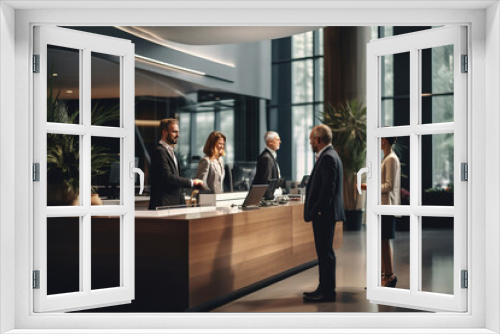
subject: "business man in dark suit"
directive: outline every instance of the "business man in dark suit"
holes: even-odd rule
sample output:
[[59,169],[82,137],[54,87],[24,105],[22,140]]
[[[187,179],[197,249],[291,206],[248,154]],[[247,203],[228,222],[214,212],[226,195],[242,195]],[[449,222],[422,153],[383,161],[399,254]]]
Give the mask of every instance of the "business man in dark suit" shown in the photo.
[[312,221],[315,245],[319,266],[319,286],[314,292],[304,292],[304,301],[315,302],[336,301],[336,260],[333,248],[333,239],[335,222],[344,220],[343,194],[342,190],[343,184],[343,169],[341,160],[332,145],[332,130],[325,125],[318,125],[313,128],[310,135],[310,144],[317,159],[306,188],[306,196],[304,208],[304,220],[308,222]]
[[[279,150],[281,142],[279,135],[273,131],[269,131],[265,134],[264,138],[266,142],[266,147],[263,151],[258,158],[257,163],[256,174],[252,184],[267,184],[272,179],[280,179],[280,173],[279,166],[277,160],[277,155],[276,151]],[[270,200],[274,200],[274,194],[268,190],[265,195],[265,199]]]
[[185,204],[185,200],[182,191],[183,188],[201,187],[204,183],[198,179],[189,179],[180,176],[179,165],[178,160],[174,152],[174,146],[177,144],[179,136],[179,128],[177,119],[163,119],[160,123],[161,138],[152,155],[152,161],[150,179],[151,193],[149,209],[153,210],[161,206],[169,206]]

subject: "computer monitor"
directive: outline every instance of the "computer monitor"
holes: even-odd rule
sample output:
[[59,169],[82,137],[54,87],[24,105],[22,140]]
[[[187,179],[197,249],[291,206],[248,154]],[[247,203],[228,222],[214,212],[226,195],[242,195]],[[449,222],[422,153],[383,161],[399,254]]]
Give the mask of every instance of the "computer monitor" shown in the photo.
[[256,184],[258,185],[252,185],[243,203],[242,207],[243,209],[248,208],[258,208],[258,206],[268,188],[268,185],[262,185]]

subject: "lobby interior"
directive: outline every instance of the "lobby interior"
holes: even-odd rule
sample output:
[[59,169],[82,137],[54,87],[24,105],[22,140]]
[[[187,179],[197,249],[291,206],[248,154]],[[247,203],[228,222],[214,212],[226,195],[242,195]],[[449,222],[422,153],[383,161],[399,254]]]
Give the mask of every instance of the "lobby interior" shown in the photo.
[[[145,196],[136,196],[136,210],[146,210],[149,184],[150,150],[159,139],[158,123],[161,118],[178,118],[182,136],[177,150],[184,177],[194,177],[205,139],[212,130],[219,130],[226,134],[226,172],[232,176],[225,180],[224,188],[227,193],[248,191],[255,173],[255,160],[264,146],[263,135],[267,130],[277,131],[283,141],[277,156],[288,192],[294,192],[303,176],[309,174],[313,166],[313,155],[308,142],[309,129],[322,122],[326,106],[338,106],[352,100],[366,105],[366,43],[374,39],[425,30],[432,27],[271,27],[257,29],[237,27],[232,35],[225,37],[214,27],[201,34],[195,27],[152,27],[139,29],[135,27],[68,27],[73,29],[133,40],[136,45],[135,91],[136,163],[145,173]],[[360,213],[358,221],[344,227],[344,246],[337,250],[337,303],[308,304],[302,301],[302,292],[314,289],[317,279],[317,266],[313,262],[285,275],[275,276],[207,304],[203,308],[186,310],[200,312],[412,312],[417,310],[373,304],[366,298],[366,219],[363,215],[366,200],[364,195],[357,197],[350,209]],[[422,280],[424,291],[452,293],[453,253],[453,222],[437,222],[428,222],[422,232],[426,247],[422,262],[424,270]],[[406,124],[410,115],[393,111],[409,103],[409,62],[404,56],[386,60],[384,69],[388,74],[383,98],[387,106],[385,122],[394,126]],[[450,167],[439,156],[450,151],[449,140],[438,145],[431,139],[431,154],[424,157],[424,165],[428,173],[424,188],[441,193],[443,198],[428,199],[435,205],[453,195]],[[119,90],[110,86],[117,64],[112,58],[96,55],[93,61],[98,95],[92,97],[92,105],[112,109],[119,99]],[[393,242],[395,267],[398,277],[398,288],[410,289],[410,253],[408,220],[398,219],[396,237]],[[73,56],[68,50],[53,48],[52,53],[54,67],[51,74],[54,94],[67,105],[69,114],[77,108],[73,94],[79,92],[61,74],[68,69],[56,67]],[[109,163],[102,173],[92,180],[94,186],[105,205],[119,200],[119,182],[113,172],[113,163]],[[409,138],[400,138],[399,149],[403,165],[402,197],[409,202]],[[449,113],[453,91],[440,91],[434,96],[429,96],[431,115]],[[430,73],[450,64],[449,51],[443,50],[426,58]],[[120,141],[103,138],[94,142],[117,156],[120,152]],[[212,57],[221,57],[228,50],[236,62],[229,65]],[[259,59],[247,63],[241,54],[263,54]],[[238,82],[251,71],[258,72],[244,86]],[[444,84],[430,75],[428,85],[440,87]],[[203,67],[212,74],[201,76],[193,71]],[[105,312],[127,312],[127,307],[101,310]],[[55,279],[52,284],[60,289],[60,283]],[[63,250],[56,247],[50,250],[56,253]],[[147,57],[141,55],[147,49]]]

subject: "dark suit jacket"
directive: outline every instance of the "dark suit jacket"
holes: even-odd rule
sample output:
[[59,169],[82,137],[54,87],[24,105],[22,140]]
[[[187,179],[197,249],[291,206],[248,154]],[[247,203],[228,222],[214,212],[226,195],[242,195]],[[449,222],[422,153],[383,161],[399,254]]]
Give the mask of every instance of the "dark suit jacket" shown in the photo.
[[179,170],[176,168],[174,160],[163,145],[158,144],[154,150],[152,156],[152,162],[150,176],[151,194],[149,206],[149,209],[155,209],[160,206],[168,206],[185,204],[182,189],[191,187],[191,180],[180,176]]
[[310,176],[306,190],[306,198],[304,208],[304,220],[307,222],[314,220],[321,220],[334,222],[337,221],[344,221],[343,190],[343,170],[342,163],[337,153],[334,148],[330,146],[322,152],[316,163]]
[[[278,179],[279,177],[278,166],[278,162],[267,148],[259,155],[257,162],[256,174],[252,184],[268,184],[268,181],[272,179]],[[267,191],[265,195],[266,199],[274,199],[274,195],[268,192]]]

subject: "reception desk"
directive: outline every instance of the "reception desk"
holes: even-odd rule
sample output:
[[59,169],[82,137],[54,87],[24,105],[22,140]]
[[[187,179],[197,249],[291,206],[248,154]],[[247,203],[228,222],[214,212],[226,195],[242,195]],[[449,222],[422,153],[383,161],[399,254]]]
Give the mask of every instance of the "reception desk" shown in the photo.
[[187,214],[164,217],[136,217],[136,297],[131,306],[134,311],[143,311],[147,312],[184,311],[222,297],[243,288],[315,259],[315,253],[312,226],[303,221],[303,204],[291,203],[286,205],[261,208],[257,210],[227,213],[228,210]]
[[[135,299],[129,304],[88,310],[92,312],[181,312],[189,310],[202,310],[213,302],[241,292],[246,287],[251,286],[316,259],[313,237],[312,226],[303,221],[303,203],[292,202],[285,205],[266,207],[250,211],[242,211],[235,208],[212,208],[212,212],[203,212],[154,217],[155,213],[150,211],[144,213],[145,217],[135,217]],[[53,293],[79,291],[79,248],[78,243],[79,219],[71,218],[52,218],[48,228],[48,236],[51,246],[48,251],[49,265],[49,290]],[[92,289],[118,286],[120,281],[119,252],[120,246],[119,235],[121,226],[117,217],[92,217]]]

